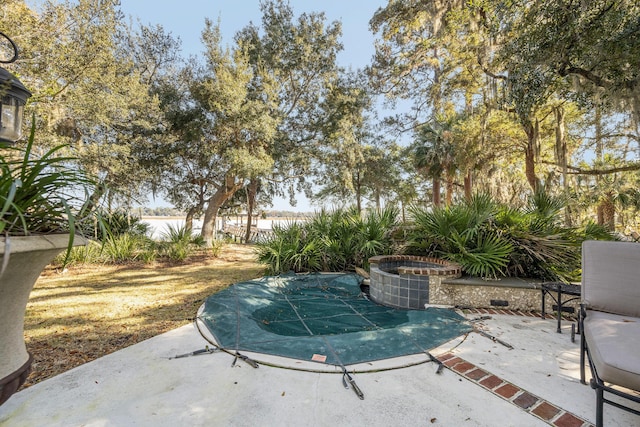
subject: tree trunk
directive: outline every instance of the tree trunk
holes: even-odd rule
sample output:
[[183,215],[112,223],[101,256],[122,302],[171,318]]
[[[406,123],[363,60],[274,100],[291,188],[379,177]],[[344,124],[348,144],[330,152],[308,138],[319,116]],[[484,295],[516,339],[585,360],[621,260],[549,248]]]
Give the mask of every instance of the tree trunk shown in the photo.
[[440,180],[438,177],[434,177],[433,180],[432,188],[433,192],[433,203],[434,207],[439,207],[441,204],[440,189],[441,185]]
[[[86,213],[92,212],[96,207],[99,203],[101,198],[106,194],[107,188],[105,184],[101,182],[97,184],[93,192],[87,199],[81,208],[75,218],[81,218],[85,217]],[[99,229],[98,219],[94,217],[93,220],[93,235],[94,239],[98,240],[100,234]],[[111,213],[110,209],[108,213]]]
[[259,180],[255,178],[252,178],[247,188],[247,212],[248,218],[244,241],[247,243],[250,241],[251,234],[252,218],[255,205],[255,201],[259,186]]
[[454,190],[454,177],[448,175],[446,181],[446,187],[445,202],[446,206],[450,206],[452,203],[453,194]]
[[355,186],[354,184],[355,192],[357,209],[359,213],[362,211],[361,198],[362,200],[361,189],[360,176],[359,171],[356,171],[355,178]]
[[596,208],[597,224],[601,226],[604,226],[604,206],[602,202],[599,202]]
[[534,122],[530,120],[523,124],[525,132],[527,136],[527,145],[525,149],[525,175],[529,184],[535,193],[539,187],[539,181],[536,175],[535,168],[535,163],[539,138],[539,124],[537,120]]
[[234,177],[227,177],[225,186],[219,188],[213,196],[209,200],[204,213],[203,225],[201,235],[208,246],[212,245],[214,240],[215,226],[218,210],[219,212],[220,207],[242,187],[242,183],[235,183]]
[[191,233],[193,229],[193,221],[195,214],[194,210],[196,209],[194,208],[190,208],[187,212],[185,219],[185,229],[187,233]]
[[611,232],[615,231],[615,207],[612,193],[607,193],[605,200],[601,202],[603,218],[603,225],[607,230]]
[[556,142],[555,146],[556,162],[562,169],[562,179],[563,191],[567,201],[564,209],[565,217],[565,224],[568,228],[572,226],[572,221],[568,202],[569,198],[568,169],[567,148],[565,132],[565,111],[562,105],[554,108],[555,119],[556,123]]
[[[431,89],[432,93],[432,99],[433,111],[437,113],[441,113],[443,109],[442,106],[442,96],[443,98],[441,83],[440,81],[442,72],[438,50],[437,47],[433,49],[433,56],[435,64],[433,68],[433,84]],[[433,90],[435,87],[435,91]]]
[[464,178],[464,188],[465,200],[470,201],[471,201],[472,197],[472,184],[473,186],[472,174],[471,170],[468,170]]
[[[607,193],[600,201],[597,208],[597,221],[599,225],[604,226],[608,231],[613,231],[615,225],[613,217],[615,216],[615,210],[613,204],[613,202]],[[594,117],[595,139],[595,148],[596,160],[602,161],[604,157],[604,150],[602,126],[602,118],[600,105],[596,103]],[[596,187],[600,190],[602,181],[600,176],[596,176]]]
[[596,104],[595,107],[594,119],[595,137],[595,152],[597,160],[603,160],[603,153],[604,149],[603,147],[602,128],[602,124],[601,109],[599,104]]

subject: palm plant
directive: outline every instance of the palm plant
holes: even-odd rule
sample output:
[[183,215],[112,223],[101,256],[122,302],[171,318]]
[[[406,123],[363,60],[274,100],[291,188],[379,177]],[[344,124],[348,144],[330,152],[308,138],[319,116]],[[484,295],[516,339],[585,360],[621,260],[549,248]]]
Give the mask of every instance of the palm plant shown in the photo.
[[317,248],[321,254],[322,264],[322,270],[327,271],[340,271],[345,270],[349,263],[350,254],[352,253],[354,240],[353,228],[348,226],[349,222],[353,222],[349,217],[354,215],[354,211],[350,212],[345,209],[336,209],[332,211],[324,209],[314,215],[305,225],[308,239],[317,241]]
[[583,229],[563,227],[561,213],[564,206],[563,199],[550,196],[541,191],[531,196],[526,208],[518,209],[493,203],[487,195],[475,195],[471,201],[447,207],[430,210],[413,207],[411,213],[413,222],[407,237],[406,251],[412,254],[434,256],[458,262],[468,274],[484,277],[513,276],[533,277],[545,280],[575,281],[579,279],[580,255],[580,244],[587,238],[612,238],[603,228],[590,223]]
[[394,243],[390,233],[398,226],[399,210],[394,207],[387,207],[381,210],[372,210],[366,213],[365,217],[360,220],[358,232],[358,241],[356,245],[357,251],[354,261],[354,265],[362,266],[362,268],[368,268],[368,259],[377,255],[387,255],[393,253],[394,249]]
[[453,177],[456,171],[456,163],[455,146],[453,140],[453,129],[455,122],[455,118],[436,117],[430,124],[426,124],[419,128],[416,141],[414,145],[414,166],[428,177],[432,178],[433,204],[438,207],[441,203],[440,198],[440,190],[442,177],[444,176],[446,180],[447,188],[446,196],[447,204],[451,204],[453,187]]
[[352,270],[356,267],[366,267],[370,256],[393,253],[393,242],[391,238],[391,231],[397,224],[397,208],[387,208],[381,211],[373,211],[362,216],[355,207],[350,209],[322,210],[304,223],[293,223],[282,226],[274,226],[273,237],[257,244],[259,261],[268,265],[272,274],[290,270],[299,271],[341,271]]
[[513,246],[493,227],[493,220],[497,210],[497,206],[491,202],[487,195],[474,196],[471,201],[445,207],[435,207],[432,211],[413,206],[410,210],[410,215],[413,221],[413,225],[408,234],[407,251],[412,254],[437,257],[457,262],[470,274],[486,277],[495,277],[501,275],[507,264]]
[[296,259],[295,255],[301,252],[306,252],[306,256],[313,259],[312,265],[319,264],[319,253],[314,251],[313,258],[309,252],[311,247],[307,246],[307,251],[303,250],[305,246],[303,242],[307,239],[304,225],[297,222],[292,222],[285,224],[274,224],[271,236],[263,241],[257,243],[257,253],[259,262],[268,265],[268,274],[278,274],[292,270],[297,266],[297,271],[304,271],[304,267],[301,262],[300,258]]
[[580,277],[581,245],[584,240],[595,238],[601,240],[613,239],[603,226],[588,223],[584,228],[564,227],[562,211],[565,205],[564,197],[551,196],[542,189],[532,195],[529,199],[527,207],[520,211],[503,209],[497,219],[497,223],[504,231],[505,235],[511,242],[515,249],[511,256],[508,271],[509,275],[536,277],[546,280],[577,281]]

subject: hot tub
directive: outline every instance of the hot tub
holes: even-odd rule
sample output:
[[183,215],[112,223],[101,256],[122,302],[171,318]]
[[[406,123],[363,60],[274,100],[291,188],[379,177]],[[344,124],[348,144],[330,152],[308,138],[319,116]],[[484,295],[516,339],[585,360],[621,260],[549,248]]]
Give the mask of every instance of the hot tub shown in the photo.
[[390,307],[406,309],[424,309],[429,302],[429,291],[430,277],[435,276],[439,279],[443,276],[450,278],[457,278],[461,276],[461,267],[454,263],[436,258],[405,255],[387,255],[383,256],[376,256],[369,259],[370,267],[370,298],[375,302]]

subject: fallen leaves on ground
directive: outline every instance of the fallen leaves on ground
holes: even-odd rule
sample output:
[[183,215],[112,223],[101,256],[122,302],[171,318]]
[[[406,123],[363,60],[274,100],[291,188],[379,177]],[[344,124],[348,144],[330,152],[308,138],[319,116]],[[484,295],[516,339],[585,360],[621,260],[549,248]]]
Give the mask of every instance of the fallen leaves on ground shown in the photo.
[[218,258],[202,251],[182,263],[167,263],[111,265],[96,265],[73,267],[61,273],[53,269],[45,270],[32,291],[25,318],[25,339],[28,351],[34,356],[31,374],[23,387],[26,387],[108,354],[189,323],[206,297],[232,284],[261,276],[265,268],[257,263],[253,246],[230,244],[225,246]]

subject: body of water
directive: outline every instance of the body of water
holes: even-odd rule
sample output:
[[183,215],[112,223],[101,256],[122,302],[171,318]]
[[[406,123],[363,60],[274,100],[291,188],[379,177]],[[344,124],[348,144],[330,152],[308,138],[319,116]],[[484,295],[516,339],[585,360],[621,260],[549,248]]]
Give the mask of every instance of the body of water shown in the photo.
[[[167,233],[170,227],[177,229],[185,225],[185,217],[143,217],[142,220],[143,223],[149,224],[151,237],[157,240],[162,240],[163,234]],[[285,224],[290,223],[293,221],[300,221],[300,219],[295,220],[289,219],[257,219],[257,228],[261,230],[268,230],[272,229],[273,224]],[[193,230],[194,234],[199,234],[202,227],[202,220],[194,220],[193,225]],[[218,230],[222,230],[223,226],[223,219],[218,218],[216,228]],[[239,225],[239,222],[232,219],[230,223],[234,225]],[[243,224],[246,227],[246,218]]]

